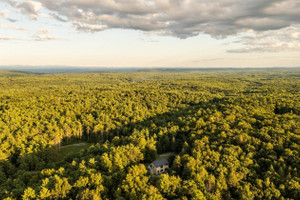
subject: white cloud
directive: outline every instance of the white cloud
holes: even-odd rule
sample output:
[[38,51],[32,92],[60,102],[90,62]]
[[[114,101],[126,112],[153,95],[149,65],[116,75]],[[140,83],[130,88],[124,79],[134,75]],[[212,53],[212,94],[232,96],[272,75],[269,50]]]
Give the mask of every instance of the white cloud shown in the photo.
[[[246,0],[242,1],[238,0],[139,0],[103,0],[99,1],[95,0],[38,0],[42,5],[55,13],[57,17],[61,18],[63,17],[75,25],[74,27],[82,30],[82,26],[86,31],[102,30],[112,28],[122,28],[156,32],[165,35],[172,35],[177,37],[184,38],[204,33],[210,34],[214,37],[225,37],[229,35],[237,34],[246,30],[266,31],[267,30],[276,30],[300,23],[300,20],[294,16],[300,8],[300,6],[297,0],[288,0],[289,4],[282,0]],[[291,5],[293,6],[288,7],[288,12],[277,7]],[[95,29],[95,26],[103,27]]]
[[0,12],[0,16],[1,16],[5,19],[11,22],[13,22],[17,21],[9,17],[10,11],[11,10],[3,10],[1,11]]
[[1,0],[8,3],[13,7],[15,8],[20,12],[24,14],[29,16],[32,19],[36,19],[38,18],[40,9],[41,9],[42,5],[40,2],[32,0],[23,0],[19,1],[15,0]]
[[235,42],[240,43],[243,47],[241,48],[228,50],[228,52],[233,53],[238,53],[261,52],[268,52],[291,51],[300,51],[300,25],[295,27],[290,27],[282,29],[280,32],[272,30],[263,32],[259,32],[251,31],[239,37],[241,38]]
[[5,24],[0,21],[0,28],[6,29],[17,30],[25,30],[25,28],[20,26],[9,25]]
[[86,31],[90,32],[101,31],[107,29],[107,26],[103,25],[89,24],[82,23],[78,22],[74,22],[73,25],[77,30]]
[[46,29],[42,29],[38,31],[33,37],[34,40],[39,41],[57,40],[59,39],[59,38],[55,36],[50,34],[50,30]]
[[0,14],[3,18],[7,19],[10,12],[9,10],[2,10],[1,12],[0,10]]
[[[115,28],[141,30],[147,32],[154,32],[161,35],[169,35],[181,38],[185,38],[204,33],[216,38],[222,38],[233,35],[240,35],[252,31],[262,37],[274,37],[263,44],[252,39],[250,43],[248,37],[240,37],[239,43],[244,44],[249,51],[262,50],[287,49],[289,50],[298,49],[297,44],[294,40],[298,38],[297,32],[291,37],[286,33],[286,29],[297,27],[300,25],[300,4],[299,0],[206,0],[17,0],[1,0],[7,2],[16,9],[34,19],[46,14],[40,12],[44,9],[50,10],[50,16],[62,22],[68,22],[72,24],[74,28],[81,31],[92,32]],[[283,35],[282,37],[270,35],[269,32]],[[289,38],[289,42],[284,41]]]
[[17,38],[8,36],[0,35],[0,41],[13,40],[26,40],[22,38]]
[[6,36],[0,35],[0,40],[14,40],[14,38]]

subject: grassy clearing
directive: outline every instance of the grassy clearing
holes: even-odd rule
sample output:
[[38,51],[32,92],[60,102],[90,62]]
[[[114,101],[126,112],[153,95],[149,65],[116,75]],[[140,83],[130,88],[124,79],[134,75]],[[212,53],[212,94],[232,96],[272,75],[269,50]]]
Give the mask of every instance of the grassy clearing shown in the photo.
[[76,144],[72,145],[62,146],[59,153],[58,160],[58,161],[62,161],[65,157],[73,153],[78,153],[82,150],[84,149],[88,149],[92,144],[93,143],[85,143],[85,144],[80,146],[76,146]]
[[170,157],[168,156],[159,156],[157,159],[157,160],[160,159],[164,158],[168,159]]
[[175,155],[176,155],[176,154],[172,152],[167,152],[169,153],[160,154],[157,159],[161,159],[164,158],[168,159],[170,156]]

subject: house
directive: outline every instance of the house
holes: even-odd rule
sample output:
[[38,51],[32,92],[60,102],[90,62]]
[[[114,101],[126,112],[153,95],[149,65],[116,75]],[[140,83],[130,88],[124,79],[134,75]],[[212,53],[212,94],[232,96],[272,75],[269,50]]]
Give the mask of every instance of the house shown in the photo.
[[166,173],[169,168],[169,163],[167,159],[165,158],[161,158],[163,159],[159,159],[154,161],[149,165],[147,169],[150,174],[159,175],[163,173]]

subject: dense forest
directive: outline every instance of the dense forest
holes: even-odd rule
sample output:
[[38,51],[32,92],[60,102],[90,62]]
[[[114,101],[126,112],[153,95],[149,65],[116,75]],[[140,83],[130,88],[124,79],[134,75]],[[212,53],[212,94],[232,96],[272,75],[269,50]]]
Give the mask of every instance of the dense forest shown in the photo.
[[[296,199],[300,199],[300,69],[295,69],[262,70],[170,72],[127,72],[39,74],[16,72],[0,72],[0,199],[10,200],[15,199],[81,199],[85,200],[98,199],[128,199],[132,200],[147,199],[211,199]],[[170,165],[169,172],[158,176],[147,173],[146,166],[167,151],[175,153],[168,158]],[[87,143],[88,147],[64,155],[65,148],[76,143]]]

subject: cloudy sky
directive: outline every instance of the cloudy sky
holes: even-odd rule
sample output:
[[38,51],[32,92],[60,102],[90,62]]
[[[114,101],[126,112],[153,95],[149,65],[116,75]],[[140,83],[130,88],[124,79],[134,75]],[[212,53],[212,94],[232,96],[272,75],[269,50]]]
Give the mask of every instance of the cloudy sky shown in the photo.
[[251,67],[300,66],[300,0],[295,0],[0,0],[0,65],[57,65],[80,66],[118,67]]

